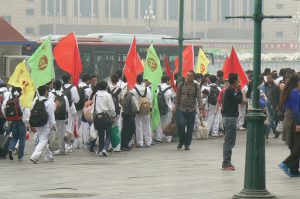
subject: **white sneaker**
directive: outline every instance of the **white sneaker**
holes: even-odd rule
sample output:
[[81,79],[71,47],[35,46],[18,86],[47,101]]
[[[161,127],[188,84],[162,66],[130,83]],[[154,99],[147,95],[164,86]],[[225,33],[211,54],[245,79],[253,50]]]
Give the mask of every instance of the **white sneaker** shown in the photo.
[[106,150],[102,150],[102,154],[104,157],[108,156],[108,152]]
[[245,131],[246,129],[247,128],[239,127],[238,130],[241,131]]

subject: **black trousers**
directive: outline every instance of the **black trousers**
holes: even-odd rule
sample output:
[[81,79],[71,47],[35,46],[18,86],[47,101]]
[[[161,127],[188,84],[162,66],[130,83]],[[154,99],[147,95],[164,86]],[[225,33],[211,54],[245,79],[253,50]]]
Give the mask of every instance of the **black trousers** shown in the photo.
[[290,150],[290,154],[284,161],[285,164],[290,168],[290,172],[293,174],[294,173],[298,173],[299,171],[299,166],[300,148],[300,133],[294,131],[291,136],[291,142],[289,145]]
[[[5,118],[0,118],[0,135],[5,133],[4,127],[6,120]],[[0,108],[1,108],[1,107],[0,106]]]
[[133,116],[128,115],[124,113],[122,113],[123,123],[122,121],[123,128],[122,126],[121,137],[121,148],[123,148],[130,149],[129,144],[132,139],[133,136],[136,130],[135,121],[135,117]]

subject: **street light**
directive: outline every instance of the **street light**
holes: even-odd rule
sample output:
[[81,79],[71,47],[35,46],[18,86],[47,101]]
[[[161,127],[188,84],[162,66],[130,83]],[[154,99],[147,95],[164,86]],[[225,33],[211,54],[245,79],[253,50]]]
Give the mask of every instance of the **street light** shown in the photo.
[[293,16],[292,21],[295,31],[297,40],[298,45],[300,42],[299,34],[300,22],[300,12],[298,11],[297,10],[297,14]]
[[146,11],[145,10],[144,20],[147,26],[148,33],[149,33],[153,30],[152,25],[153,22],[154,24],[156,17],[154,14],[154,12],[151,6],[150,2],[149,1],[149,5]]

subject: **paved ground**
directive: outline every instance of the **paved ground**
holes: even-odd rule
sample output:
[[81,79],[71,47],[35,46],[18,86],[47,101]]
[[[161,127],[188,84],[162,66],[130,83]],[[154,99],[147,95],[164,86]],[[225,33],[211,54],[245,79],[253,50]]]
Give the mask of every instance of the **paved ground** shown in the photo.
[[[89,198],[110,199],[130,198],[143,199],[161,198],[168,199],[178,198],[224,199],[231,198],[233,194],[239,192],[243,186],[244,161],[245,149],[245,132],[239,132],[237,144],[233,154],[233,161],[238,169],[234,172],[222,171],[220,168],[222,156],[222,139],[212,139],[193,142],[192,151],[176,151],[176,143],[165,145],[157,145],[148,149],[135,149],[130,152],[119,154],[114,154],[106,158],[91,154],[81,149],[72,154],[56,157],[53,163],[43,162],[34,166],[28,159],[32,149],[30,142],[28,143],[26,161],[22,162],[4,160],[0,160],[0,174],[1,178],[0,199],[30,199],[46,197],[45,194],[62,193],[91,193],[97,195]],[[300,199],[300,178],[289,178],[278,169],[277,165],[288,153],[287,147],[279,140],[271,139],[266,149],[267,181],[268,190],[282,199]]]

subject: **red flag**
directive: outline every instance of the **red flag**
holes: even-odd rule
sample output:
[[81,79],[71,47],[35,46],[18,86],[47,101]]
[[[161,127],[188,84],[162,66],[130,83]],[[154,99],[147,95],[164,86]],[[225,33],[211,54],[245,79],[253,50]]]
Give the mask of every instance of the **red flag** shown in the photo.
[[73,80],[73,85],[77,86],[82,70],[82,64],[80,55],[78,47],[74,33],[70,33],[62,39],[61,40],[56,46],[53,51],[53,54],[57,63],[61,69],[65,71],[71,75]]
[[243,69],[241,65],[235,50],[232,46],[232,49],[231,54],[227,61],[226,60],[223,67],[224,77],[227,78],[230,73],[236,73],[238,74],[242,89],[244,85],[248,84],[248,80],[244,70]]
[[[182,69],[182,76],[185,77],[189,71],[194,69],[194,52],[193,45],[190,45],[186,47],[183,52]],[[177,56],[174,62],[176,67],[174,74],[178,73],[179,60]]]
[[134,37],[133,41],[130,48],[125,62],[124,73],[125,76],[127,80],[127,82],[129,89],[131,89],[135,86],[136,82],[137,76],[142,73],[144,69],[141,61],[137,51],[136,42],[136,38]]
[[164,59],[166,71],[166,73],[169,77],[171,81],[171,85],[174,91],[176,92],[176,87],[174,77],[171,71],[170,64],[169,66],[169,61],[167,56],[165,56]]
[[226,58],[223,65],[222,70],[224,74],[224,79],[228,79],[229,72],[227,71],[228,67],[227,64],[228,66],[228,57],[226,54]]

